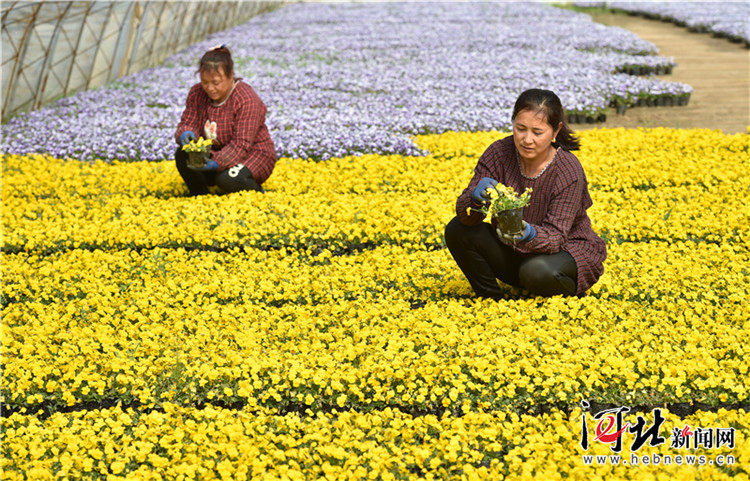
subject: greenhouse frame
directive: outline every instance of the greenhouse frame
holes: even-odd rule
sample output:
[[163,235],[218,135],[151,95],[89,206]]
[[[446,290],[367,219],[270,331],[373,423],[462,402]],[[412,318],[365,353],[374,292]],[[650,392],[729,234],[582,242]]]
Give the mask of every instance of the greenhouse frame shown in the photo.
[[79,91],[97,87],[127,74],[162,63],[169,55],[204,38],[208,35],[242,23],[258,14],[280,6],[283,2],[273,1],[6,1],[2,5],[2,116],[3,122],[18,113],[36,109],[47,103]]

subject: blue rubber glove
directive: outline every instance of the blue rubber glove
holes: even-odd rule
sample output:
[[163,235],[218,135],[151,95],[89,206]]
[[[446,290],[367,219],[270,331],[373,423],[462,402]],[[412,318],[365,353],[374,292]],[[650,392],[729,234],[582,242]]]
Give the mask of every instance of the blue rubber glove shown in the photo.
[[504,233],[498,229],[497,231],[501,238],[510,243],[526,242],[530,241],[534,239],[536,235],[536,230],[533,226],[522,220],[523,231],[519,233]]
[[209,159],[203,167],[193,167],[189,165],[188,166],[191,170],[204,172],[211,171],[215,171],[218,169],[218,165],[216,161],[212,159]]
[[479,182],[477,186],[474,190],[471,196],[472,201],[477,204],[483,204],[490,201],[491,199],[489,195],[486,191],[497,186],[498,182],[494,179],[487,177],[483,177]]
[[189,144],[191,140],[196,140],[196,137],[193,131],[185,131],[180,135],[179,140],[180,145],[183,146]]

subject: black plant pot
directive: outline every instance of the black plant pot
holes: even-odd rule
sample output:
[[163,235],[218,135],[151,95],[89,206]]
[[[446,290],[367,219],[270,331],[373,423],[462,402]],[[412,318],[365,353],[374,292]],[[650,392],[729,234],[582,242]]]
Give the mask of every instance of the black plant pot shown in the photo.
[[523,228],[522,219],[523,221],[523,212],[524,208],[511,209],[513,210],[502,211],[496,215],[496,219],[498,223],[498,229],[503,232],[510,234],[522,232]]
[[200,168],[205,166],[208,159],[209,159],[210,153],[211,152],[206,151],[202,152],[188,152],[188,166],[195,168]]
[[627,109],[627,106],[625,105],[618,105],[617,108],[617,114],[620,115],[624,115]]

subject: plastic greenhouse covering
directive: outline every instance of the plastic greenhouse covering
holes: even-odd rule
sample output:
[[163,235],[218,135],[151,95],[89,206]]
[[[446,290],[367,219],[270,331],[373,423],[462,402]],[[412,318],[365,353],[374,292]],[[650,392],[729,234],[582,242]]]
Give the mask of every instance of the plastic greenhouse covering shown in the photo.
[[49,102],[78,91],[99,86],[124,75],[161,63],[171,53],[203,39],[207,35],[239,24],[280,2],[246,1],[196,2],[172,1],[2,1],[2,119],[6,120],[18,112],[33,110]]

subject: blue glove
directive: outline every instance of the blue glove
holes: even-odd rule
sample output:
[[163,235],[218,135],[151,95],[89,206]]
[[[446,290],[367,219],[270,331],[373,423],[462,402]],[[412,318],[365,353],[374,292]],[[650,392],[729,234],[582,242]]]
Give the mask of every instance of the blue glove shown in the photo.
[[211,171],[215,171],[218,169],[218,165],[216,161],[212,159],[209,159],[203,167],[193,167],[189,165],[188,166],[191,170],[204,172]]
[[196,140],[196,138],[195,134],[191,131],[185,131],[180,135],[179,140],[180,145],[183,146],[189,144],[191,140]]
[[474,190],[471,196],[472,201],[477,204],[483,204],[491,200],[490,196],[486,192],[488,189],[496,187],[499,183],[494,179],[487,177],[483,177],[479,182],[477,186]]
[[498,229],[497,231],[501,238],[507,242],[511,243],[526,242],[530,241],[534,239],[536,235],[536,230],[533,226],[522,220],[523,231],[519,233],[504,233]]

